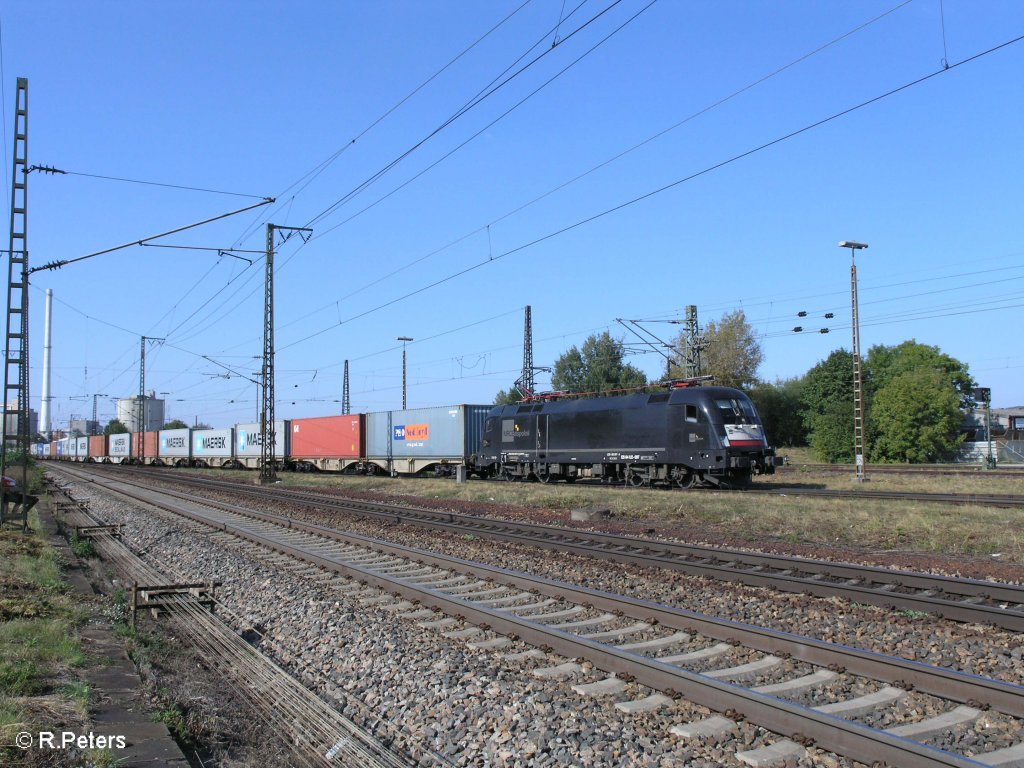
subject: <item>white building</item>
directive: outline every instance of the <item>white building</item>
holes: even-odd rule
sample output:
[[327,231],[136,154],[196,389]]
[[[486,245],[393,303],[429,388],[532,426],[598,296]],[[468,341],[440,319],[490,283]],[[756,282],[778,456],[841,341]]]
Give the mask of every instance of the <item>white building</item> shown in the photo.
[[143,428],[139,430],[139,396],[122,398],[117,401],[116,412],[116,418],[131,432],[160,430],[164,423],[165,403],[164,399],[156,399],[154,391],[150,391],[143,399],[143,416],[142,420]]

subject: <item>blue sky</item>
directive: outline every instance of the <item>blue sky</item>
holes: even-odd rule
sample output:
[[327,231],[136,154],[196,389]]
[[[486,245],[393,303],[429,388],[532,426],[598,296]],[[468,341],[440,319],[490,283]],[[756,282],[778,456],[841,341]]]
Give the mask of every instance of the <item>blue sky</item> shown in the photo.
[[[33,265],[86,254],[244,207],[267,195],[278,202],[159,242],[213,248],[264,249],[266,224],[313,227],[313,238],[280,244],[275,261],[278,417],[330,414],[340,410],[343,360],[349,359],[353,411],[401,407],[401,336],[408,336],[409,406],[486,402],[515,380],[522,362],[523,306],[532,305],[536,365],[549,365],[566,349],[603,330],[631,339],[615,318],[638,319],[662,339],[674,336],[686,305],[696,304],[702,324],[741,307],[762,339],[764,379],[799,375],[850,340],[849,253],[836,245],[847,238],[871,245],[858,257],[863,348],[915,338],[965,361],[998,407],[1024,405],[1024,366],[1018,329],[1024,297],[1020,127],[1024,122],[1024,41],[958,64],[1024,34],[1024,6],[1018,2],[686,2],[666,0],[514,0],[507,2],[76,3],[41,0],[2,8],[4,206],[8,205],[15,77],[29,79],[29,162],[74,172],[65,176],[29,175],[29,247]],[[224,425],[255,418],[257,389],[249,380],[262,351],[263,261],[254,253],[133,247],[34,276],[32,295],[32,407],[40,394],[44,289],[54,289],[53,410],[55,425],[91,410],[91,395],[128,396],[137,392],[139,336],[166,337],[147,356],[147,388],[166,393],[168,417]],[[933,73],[926,81],[750,154],[744,154]],[[653,378],[664,369],[659,355],[630,358]],[[105,176],[214,190],[205,192],[93,178]],[[113,417],[113,405],[103,397],[100,419]],[[667,186],[643,200],[586,220]]]

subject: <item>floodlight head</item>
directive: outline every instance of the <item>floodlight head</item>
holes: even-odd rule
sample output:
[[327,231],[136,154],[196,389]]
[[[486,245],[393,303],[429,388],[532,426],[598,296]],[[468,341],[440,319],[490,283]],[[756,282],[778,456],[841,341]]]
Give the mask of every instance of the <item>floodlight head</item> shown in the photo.
[[861,243],[854,241],[848,241],[844,240],[839,242],[837,246],[844,248],[849,248],[857,250],[861,249],[865,249],[869,247],[867,244]]

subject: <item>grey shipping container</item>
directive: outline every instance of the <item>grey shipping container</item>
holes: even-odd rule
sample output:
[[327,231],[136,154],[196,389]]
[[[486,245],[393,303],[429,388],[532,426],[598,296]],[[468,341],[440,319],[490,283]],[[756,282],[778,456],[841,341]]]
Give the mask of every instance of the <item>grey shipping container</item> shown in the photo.
[[88,437],[79,437],[74,439],[75,443],[75,454],[76,460],[84,462],[88,454]]
[[233,450],[233,431],[230,427],[226,429],[213,429],[191,430],[192,457],[196,459],[215,458],[231,458]]
[[122,433],[120,434],[111,434],[108,439],[108,450],[110,457],[127,458],[131,456],[131,433]]
[[[240,459],[244,457],[262,457],[263,437],[258,423],[248,423],[235,425],[235,456]],[[274,449],[273,454],[275,458],[283,459],[287,457],[290,433],[290,421],[275,421],[274,428]]]
[[158,455],[164,457],[186,458],[190,457],[190,430],[186,428],[170,430],[162,430],[159,432]]
[[449,468],[466,463],[468,456],[477,452],[487,414],[493,405],[454,405],[372,413],[366,415],[366,450],[368,460],[386,470],[404,473],[418,472],[430,467],[444,467]]

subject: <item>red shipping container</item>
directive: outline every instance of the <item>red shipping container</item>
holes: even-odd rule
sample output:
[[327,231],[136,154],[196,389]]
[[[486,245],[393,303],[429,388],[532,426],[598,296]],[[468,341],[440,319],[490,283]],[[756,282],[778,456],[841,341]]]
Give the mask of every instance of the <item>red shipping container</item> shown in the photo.
[[88,452],[88,457],[93,458],[105,457],[107,454],[106,435],[98,435],[89,437]]
[[296,459],[331,458],[357,459],[363,457],[363,414],[296,419],[291,421],[291,457]]
[[[158,431],[152,431],[144,433],[144,451],[147,462],[158,456]],[[139,458],[139,433],[132,433],[132,458]]]

